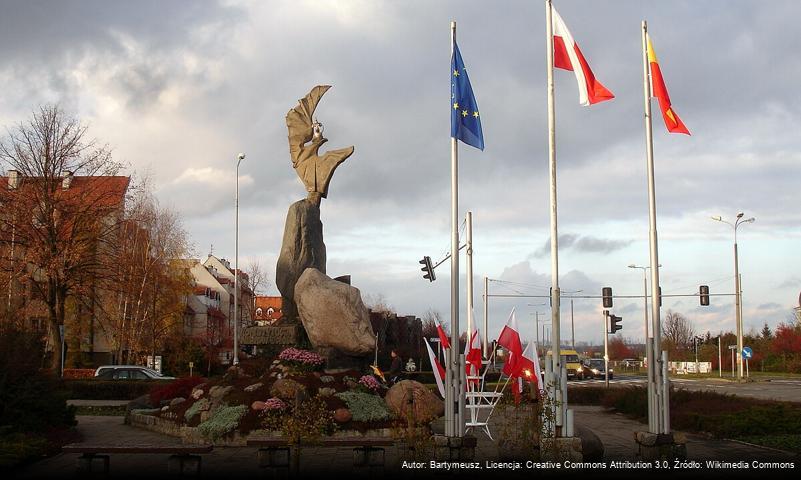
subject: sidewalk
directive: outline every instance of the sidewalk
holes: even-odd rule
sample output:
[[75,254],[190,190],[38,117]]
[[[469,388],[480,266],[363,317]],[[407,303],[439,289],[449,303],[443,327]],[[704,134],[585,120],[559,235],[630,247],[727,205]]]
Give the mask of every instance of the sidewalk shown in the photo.
[[[633,432],[644,429],[644,425],[619,414],[606,413],[601,407],[574,406],[576,424],[589,428],[601,439],[605,448],[604,460],[637,460]],[[126,444],[180,444],[179,439],[125,425],[120,416],[78,416],[78,428],[87,443]],[[690,460],[763,461],[799,461],[797,455],[735,442],[713,440],[697,435],[688,434],[687,452]],[[265,472],[257,466],[257,449],[245,447],[218,447],[211,453],[203,456],[203,477],[232,477],[239,474],[264,476]],[[161,477],[166,473],[167,455],[132,455],[118,454],[111,457],[111,476]],[[350,470],[353,454],[350,448],[304,448],[302,454],[302,471],[331,473]],[[74,474],[78,455],[59,454],[31,465],[15,473],[19,478],[72,478]],[[476,461],[497,460],[499,455],[497,443],[489,440],[484,434],[478,434]],[[388,473],[420,474],[424,472],[399,472],[400,459],[397,447],[386,450],[386,469]],[[497,431],[493,431],[497,441]]]

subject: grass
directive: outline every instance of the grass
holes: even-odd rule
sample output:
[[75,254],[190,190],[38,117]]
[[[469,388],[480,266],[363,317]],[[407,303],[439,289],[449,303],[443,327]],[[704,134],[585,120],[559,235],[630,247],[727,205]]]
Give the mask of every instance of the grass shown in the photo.
[[797,433],[795,434],[758,435],[752,435],[740,436],[735,439],[745,442],[772,448],[799,453],[801,453],[801,433]]

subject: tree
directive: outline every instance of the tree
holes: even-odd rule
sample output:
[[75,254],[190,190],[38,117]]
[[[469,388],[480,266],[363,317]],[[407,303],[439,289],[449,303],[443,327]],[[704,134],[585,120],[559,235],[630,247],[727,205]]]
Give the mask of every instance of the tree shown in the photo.
[[110,264],[109,269],[114,272],[105,286],[110,293],[101,304],[103,308],[102,324],[111,337],[117,361],[143,360],[146,355],[155,356],[158,350],[164,348],[164,339],[169,335],[181,335],[182,322],[185,305],[185,296],[191,293],[192,277],[187,267],[177,259],[186,258],[191,250],[179,216],[174,211],[160,206],[150,190],[148,182],[144,181],[136,188],[136,192],[129,204],[121,227],[122,233],[115,249],[109,252]]
[[616,335],[611,337],[608,344],[609,360],[620,360],[634,356],[630,348],[619,335]]
[[678,349],[685,349],[693,343],[693,339],[695,335],[691,322],[685,317],[679,313],[668,309],[663,324],[663,339],[669,341]]
[[[437,327],[441,322],[441,315],[439,311],[433,309],[429,309],[424,313],[422,320],[422,337],[427,339],[430,338],[438,338],[439,335]],[[443,324],[443,329],[447,330]]]
[[767,323],[766,321],[761,331],[761,337],[764,339],[771,339],[773,334],[770,328]]
[[44,106],[34,113],[29,121],[7,130],[6,136],[0,143],[0,161],[7,167],[10,178],[13,170],[20,182],[0,190],[0,201],[4,209],[2,219],[7,231],[12,231],[10,246],[17,249],[14,258],[16,280],[22,285],[30,284],[30,290],[41,299],[46,308],[49,344],[52,351],[51,365],[55,370],[59,367],[62,352],[59,329],[64,323],[68,299],[73,299],[77,305],[92,309],[98,280],[105,275],[104,253],[115,243],[129,178],[116,176],[121,166],[112,160],[109,148],[87,138],[87,128],[76,119],[68,116],[57,106]]

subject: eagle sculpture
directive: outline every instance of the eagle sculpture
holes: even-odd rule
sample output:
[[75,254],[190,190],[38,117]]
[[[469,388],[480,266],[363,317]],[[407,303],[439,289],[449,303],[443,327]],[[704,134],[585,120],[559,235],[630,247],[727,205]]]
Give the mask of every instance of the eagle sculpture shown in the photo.
[[307,198],[319,206],[321,199],[327,197],[329,183],[335,169],[354,152],[354,146],[328,151],[322,155],[318,155],[319,148],[328,140],[323,137],[323,125],[313,116],[316,107],[322,97],[331,86],[327,85],[320,85],[313,88],[303,99],[299,100],[299,104],[288,112],[286,118],[290,153],[294,169],[304,184],[309,193]]

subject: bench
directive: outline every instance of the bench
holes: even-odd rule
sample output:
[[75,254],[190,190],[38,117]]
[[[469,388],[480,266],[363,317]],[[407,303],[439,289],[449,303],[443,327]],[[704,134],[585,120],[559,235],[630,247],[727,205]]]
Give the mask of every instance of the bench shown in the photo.
[[247,441],[247,446],[258,448],[259,467],[272,469],[273,473],[286,475],[298,473],[300,462],[300,447],[353,447],[353,468],[360,470],[367,470],[371,473],[383,473],[385,461],[385,447],[390,447],[394,445],[394,440],[390,438],[366,437],[323,438],[312,441],[301,441],[297,443],[290,443],[289,439],[282,437],[267,437],[263,438],[252,438]]
[[117,445],[76,443],[63,446],[61,452],[66,453],[81,454],[78,460],[77,467],[79,472],[91,473],[93,464],[96,459],[102,460],[102,473],[108,476],[110,467],[109,454],[167,454],[171,455],[168,460],[168,472],[177,475],[193,474],[199,476],[201,468],[201,458],[199,454],[210,453],[213,449],[213,445],[167,445],[135,444]]

